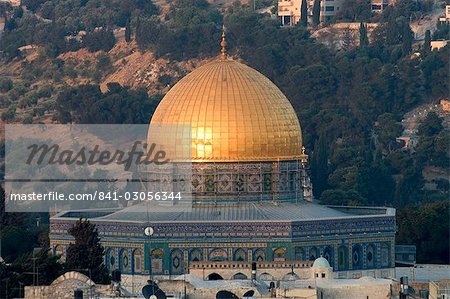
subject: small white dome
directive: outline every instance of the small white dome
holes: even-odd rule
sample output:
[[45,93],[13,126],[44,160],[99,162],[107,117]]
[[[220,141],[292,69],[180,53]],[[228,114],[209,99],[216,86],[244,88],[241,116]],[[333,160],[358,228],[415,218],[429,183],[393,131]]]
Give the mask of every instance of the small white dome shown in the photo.
[[312,266],[312,268],[330,268],[330,264],[329,264],[328,260],[323,257],[318,257],[314,262]]

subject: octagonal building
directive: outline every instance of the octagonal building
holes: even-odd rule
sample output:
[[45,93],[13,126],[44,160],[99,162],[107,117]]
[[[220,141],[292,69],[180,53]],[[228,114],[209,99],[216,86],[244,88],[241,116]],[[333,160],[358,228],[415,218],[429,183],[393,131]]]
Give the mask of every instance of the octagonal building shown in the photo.
[[[333,207],[316,204],[312,197],[312,189],[307,170],[307,157],[303,146],[300,122],[288,99],[268,78],[249,66],[227,57],[223,51],[221,57],[194,70],[172,87],[156,109],[149,127],[149,138],[159,138],[151,134],[159,127],[169,125],[176,131],[175,137],[166,141],[175,153],[186,150],[190,152],[189,162],[193,172],[188,182],[192,195],[192,209],[187,211],[155,213],[149,216],[139,205],[117,210],[96,210],[64,211],[52,217],[50,237],[53,253],[64,255],[71,238],[67,231],[80,217],[87,218],[98,227],[105,252],[105,263],[109,270],[121,269],[126,284],[144,284],[149,275],[169,279],[184,273],[202,273],[203,279],[241,279],[249,276],[253,260],[258,266],[257,277],[262,280],[300,279],[316,258],[324,256],[338,277],[358,277],[365,276],[388,277],[393,275],[395,235],[395,209],[383,207]],[[144,228],[150,225],[155,230],[150,242],[144,233]]]

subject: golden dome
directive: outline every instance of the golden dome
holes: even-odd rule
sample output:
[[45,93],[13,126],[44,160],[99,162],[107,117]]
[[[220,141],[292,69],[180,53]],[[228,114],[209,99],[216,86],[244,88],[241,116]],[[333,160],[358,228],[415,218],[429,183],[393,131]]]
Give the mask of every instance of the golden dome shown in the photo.
[[302,149],[302,138],[300,124],[293,108],[288,100],[278,88],[267,78],[257,71],[239,62],[228,59],[221,59],[209,63],[196,69],[175,84],[165,96],[157,108],[152,118],[149,135],[154,127],[171,126],[175,128],[177,138],[171,138],[170,143],[174,142],[173,146],[180,147],[186,139],[191,143],[190,154],[193,162],[238,162],[291,160],[305,158]]

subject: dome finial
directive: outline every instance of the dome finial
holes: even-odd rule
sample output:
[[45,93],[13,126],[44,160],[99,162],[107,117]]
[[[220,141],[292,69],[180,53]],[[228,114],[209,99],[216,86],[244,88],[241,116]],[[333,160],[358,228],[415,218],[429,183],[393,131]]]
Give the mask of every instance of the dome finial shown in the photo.
[[227,58],[226,47],[226,40],[225,27],[223,24],[222,29],[222,33],[221,50],[221,59],[223,60]]

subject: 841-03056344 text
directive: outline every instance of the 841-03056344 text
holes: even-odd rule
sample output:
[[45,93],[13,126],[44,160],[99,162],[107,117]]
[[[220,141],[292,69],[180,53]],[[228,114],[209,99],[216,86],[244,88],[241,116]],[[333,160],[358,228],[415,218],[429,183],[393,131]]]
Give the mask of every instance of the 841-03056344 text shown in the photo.
[[12,201],[97,201],[116,201],[120,200],[137,201],[178,201],[182,200],[182,196],[181,192],[161,192],[133,191],[122,192],[114,191],[95,191],[91,193],[72,193],[68,194],[52,191],[47,193],[38,193],[34,192],[30,193],[11,193],[8,198]]

